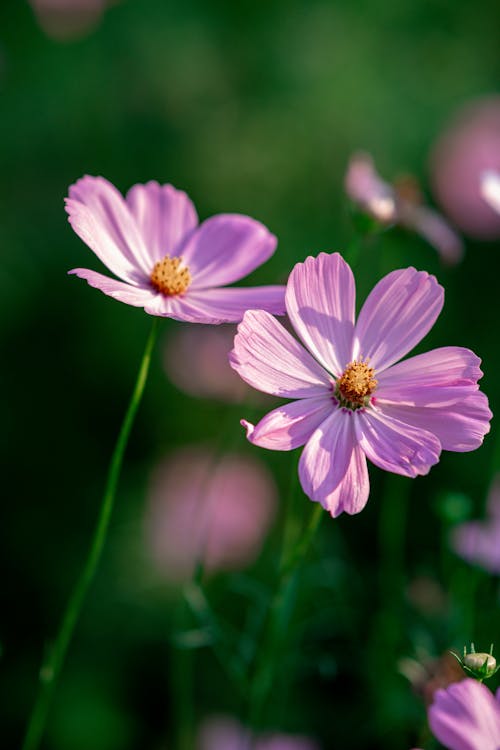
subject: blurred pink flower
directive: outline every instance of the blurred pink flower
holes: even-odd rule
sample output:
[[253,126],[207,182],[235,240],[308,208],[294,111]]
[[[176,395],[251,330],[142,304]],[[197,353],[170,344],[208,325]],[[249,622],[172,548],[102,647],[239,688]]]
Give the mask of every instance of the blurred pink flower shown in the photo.
[[338,253],[330,255],[323,253],[296,265],[289,277],[286,292],[286,309],[292,325],[309,352],[266,311],[248,311],[239,326],[230,362],[243,379],[257,389],[278,396],[297,399],[270,412],[255,426],[243,420],[248,439],[256,445],[275,450],[289,450],[305,445],[299,463],[299,477],[304,492],[335,516],[344,511],[351,514],[361,511],[369,496],[369,483],[366,458],[384,470],[411,477],[426,474],[439,459],[441,450],[468,451],[478,447],[488,431],[491,415],[486,397],[478,389],[480,359],[470,350],[457,347],[443,347],[395,364],[423,338],[436,321],[443,305],[444,291],[434,277],[411,268],[392,271],[373,288],[355,323],[355,283],[351,269]]
[[229,364],[228,356],[233,344],[236,329],[233,325],[214,327],[188,325],[177,328],[169,337],[164,348],[163,363],[170,380],[182,391],[192,396],[217,399],[226,402],[242,402],[251,392],[249,387],[238,377]]
[[496,213],[500,214],[500,171],[487,170],[482,172],[480,178],[480,184],[481,194],[483,198],[493,209]]
[[437,739],[449,750],[498,750],[500,746],[500,691],[497,691],[496,699],[485,685],[474,679],[468,678],[437,691],[432,705],[428,711],[430,728]]
[[444,219],[440,214],[422,203],[422,198],[414,180],[411,180],[411,189],[408,189],[410,182],[408,178],[399,181],[393,186],[382,180],[376,170],[371,156],[364,153],[356,153],[350,160],[345,178],[345,187],[347,195],[359,208],[381,224],[396,224],[416,233],[437,250],[443,262],[450,265],[456,264],[462,259],[464,250],[461,238]]
[[252,563],[258,555],[264,538],[274,517],[277,503],[276,487],[271,476],[262,463],[250,457],[227,455],[217,459],[212,451],[201,449],[181,449],[172,454],[157,467],[152,476],[146,524],[147,544],[155,564],[165,577],[173,581],[182,581],[190,576],[198,562],[203,561],[206,571],[240,569]]
[[65,40],[82,36],[97,25],[107,4],[106,0],[29,0],[41,27],[48,36],[58,40]]
[[264,735],[253,740],[249,732],[235,719],[223,716],[207,718],[201,726],[198,735],[197,750],[319,750],[317,743],[305,737],[280,734],[272,734]]
[[431,179],[436,199],[446,214],[467,235],[481,239],[492,239],[500,237],[500,216],[484,200],[481,194],[481,174],[486,170],[500,171],[500,96],[491,96],[468,104],[456,114],[438,139],[432,150],[430,159]]
[[186,194],[168,185],[160,185],[156,182],[134,185],[124,199],[115,187],[104,178],[86,176],[70,187],[66,208],[72,228],[120,281],[87,269],[78,268],[70,271],[110,296],[130,305],[144,308],[147,313],[191,322],[212,324],[240,321],[246,309],[258,307],[279,315],[284,313],[284,286],[238,287],[223,286],[241,279],[266,261],[274,252],[277,240],[261,223],[249,217],[236,214],[219,214],[198,225],[198,219],[194,206]]
[[487,504],[487,518],[485,522],[474,521],[461,524],[452,529],[451,544],[456,553],[468,562],[477,565],[494,574],[500,574],[500,475],[497,475],[489,492]]

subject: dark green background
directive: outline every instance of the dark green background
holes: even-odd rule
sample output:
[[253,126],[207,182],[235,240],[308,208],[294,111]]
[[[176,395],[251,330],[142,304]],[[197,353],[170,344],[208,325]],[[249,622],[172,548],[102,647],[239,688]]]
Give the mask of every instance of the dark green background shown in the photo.
[[[90,540],[108,461],[150,322],[142,311],[115,302],[65,273],[75,265],[99,269],[99,262],[68,226],[62,204],[69,185],[84,173],[104,175],[125,192],[133,183],[156,179],[188,191],[202,219],[217,212],[244,212],[261,220],[280,238],[277,254],[250,279],[257,284],[284,281],[293,264],[308,254],[346,248],[353,234],[341,183],[350,152],[362,148],[371,151],[385,176],[412,171],[426,184],[428,150],[452,111],[471,98],[499,90],[499,3],[457,1],[335,2],[269,0],[265,2],[126,0],[108,9],[97,29],[79,41],[51,41],[40,29],[27,2],[2,0],[0,7],[0,329],[3,339],[2,394],[3,512],[0,533],[2,563],[1,663],[2,748],[17,747],[31,706],[44,644],[54,633]],[[317,736],[325,748],[408,748],[416,743],[425,718],[422,706],[395,665],[424,643],[434,654],[472,638],[483,648],[498,637],[500,620],[495,582],[478,572],[475,612],[470,605],[471,570],[445,549],[451,492],[471,497],[471,515],[480,516],[494,467],[495,426],[480,452],[446,455],[426,479],[392,479],[373,469],[370,503],[359,517],[326,518],[301,580],[289,653],[268,709],[267,727]],[[176,445],[217,438],[223,407],[182,396],[164,377],[158,351],[128,453],[111,534],[100,570],[71,648],[48,727],[46,747],[55,750],[151,750],[164,747],[174,732],[170,636],[174,603],[145,588],[135,564],[147,480],[154,462]],[[494,410],[500,403],[498,336],[498,272],[500,243],[469,244],[462,266],[443,271],[435,252],[416,237],[391,232],[367,247],[357,271],[361,298],[384,271],[410,264],[435,273],[447,289],[444,312],[423,346],[468,345],[484,359],[484,386]],[[220,576],[207,590],[216,609],[243,628],[241,612],[257,605],[239,592],[249,577],[268,596],[279,535],[276,529],[256,567],[244,576]],[[196,652],[195,720],[211,712],[242,714],[243,705],[207,649]],[[407,583],[420,574],[437,578],[450,595],[446,611],[424,616],[409,600]],[[284,495],[293,456],[258,451],[273,469]],[[234,406],[234,447],[251,452],[237,423],[243,410]],[[312,508],[303,496],[295,503],[298,517],[306,520]],[[300,649],[293,635],[308,614]],[[162,337],[181,324],[164,321]]]

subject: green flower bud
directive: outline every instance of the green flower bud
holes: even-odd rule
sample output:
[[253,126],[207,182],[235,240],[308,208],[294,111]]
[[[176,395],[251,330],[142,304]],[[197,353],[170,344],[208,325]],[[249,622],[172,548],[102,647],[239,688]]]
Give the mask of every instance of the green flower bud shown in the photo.
[[493,676],[500,668],[497,664],[496,660],[492,653],[493,649],[493,643],[489,653],[483,652],[476,652],[473,642],[471,645],[471,649],[469,654],[464,646],[463,658],[452,652],[450,652],[457,660],[468,675],[480,681],[480,682]]

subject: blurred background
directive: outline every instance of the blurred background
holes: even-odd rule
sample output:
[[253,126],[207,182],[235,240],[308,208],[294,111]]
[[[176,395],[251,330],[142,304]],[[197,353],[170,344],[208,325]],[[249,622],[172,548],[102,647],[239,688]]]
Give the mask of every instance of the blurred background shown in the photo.
[[[446,215],[461,232],[466,249],[461,262],[452,265],[420,234],[396,227],[363,242],[356,269],[360,301],[383,273],[410,264],[436,274],[446,290],[445,311],[418,351],[445,345],[469,346],[483,358],[484,388],[494,412],[500,407],[498,286],[500,219],[478,199],[477,177],[482,167],[500,167],[500,7],[497,2],[271,0],[260,2],[140,0],[1,0],[0,11],[0,329],[3,338],[2,413],[3,494],[0,553],[4,569],[0,623],[2,747],[17,748],[34,699],[39,668],[88,549],[110,457],[151,321],[143,311],[120,304],[65,273],[78,265],[101,270],[99,262],[68,226],[62,202],[70,185],[85,173],[105,176],[124,193],[135,183],[155,179],[188,191],[202,219],[219,212],[241,212],[262,220],[279,238],[277,254],[245,283],[284,283],[293,264],[311,253],[346,249],[358,232],[344,189],[344,176],[352,153],[366,150],[387,182],[411,175],[412,196]],[[234,740],[215,739],[205,724],[222,715],[236,733],[245,721],[244,693],[233,682],[234,665],[250,670],[261,643],[263,617],[273,592],[285,505],[298,455],[266,452],[248,445],[237,420],[260,418],[270,405],[217,368],[231,346],[232,330],[192,329],[165,319],[123,470],[110,536],[65,665],[43,742],[46,750],[161,750],[183,748],[234,750]],[[498,563],[492,562],[500,537],[489,492],[500,463],[495,421],[482,449],[471,454],[445,454],[428,477],[411,480],[385,475],[371,467],[371,500],[359,516],[326,517],[294,589],[280,651],[280,668],[262,723],[262,732],[307,738],[319,748],[432,748],[425,726],[425,699],[453,668],[436,658],[473,640],[481,651],[499,638]],[[181,507],[184,496],[195,518],[199,492],[185,478],[211,485],[214,505],[224,501],[232,508],[213,511],[222,524],[207,552],[203,602],[187,602],[181,591],[195,564],[185,542],[194,532]],[[297,534],[310,517],[312,505],[298,490],[291,505]],[[470,520],[483,521],[468,546],[452,528]],[[476,554],[487,537],[492,553],[485,561]]]

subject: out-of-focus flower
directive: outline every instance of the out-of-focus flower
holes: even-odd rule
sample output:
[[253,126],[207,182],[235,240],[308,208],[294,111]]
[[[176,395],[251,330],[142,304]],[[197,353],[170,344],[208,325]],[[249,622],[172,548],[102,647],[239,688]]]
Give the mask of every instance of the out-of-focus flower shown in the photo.
[[476,521],[466,522],[455,527],[451,534],[451,544],[455,552],[469,563],[475,564],[494,574],[500,574],[500,475],[497,475],[489,492],[487,503],[487,518],[485,522]]
[[422,699],[427,706],[431,704],[437,690],[444,688],[451,684],[465,679],[464,672],[454,656],[448,651],[436,658],[432,658],[427,654],[421,655],[419,659],[405,658],[400,660],[398,664],[399,670],[410,682],[414,690]]
[[393,186],[384,181],[377,172],[372,157],[364,153],[357,153],[350,160],[345,178],[345,187],[347,195],[360,209],[382,225],[397,224],[419,235],[438,251],[442,261],[450,266],[462,260],[464,250],[461,238],[444,219],[440,214],[423,204],[422,195],[414,179],[409,177],[400,178]]
[[500,96],[493,96],[469,103],[456,114],[440,136],[432,150],[430,159],[431,181],[436,199],[447,216],[467,235],[481,239],[492,239],[500,237],[500,216],[485,202],[481,193],[481,174],[487,170],[500,171]]
[[232,347],[236,330],[232,325],[213,327],[190,325],[179,327],[169,337],[164,348],[164,367],[171,381],[182,391],[192,396],[217,399],[226,402],[240,403],[251,392],[248,386],[238,377],[229,364],[228,355]]
[[79,37],[87,33],[97,25],[108,2],[104,0],[29,0],[41,27],[48,36],[58,40],[65,40]]
[[433,703],[428,712],[430,728],[437,739],[449,750],[497,750],[500,746],[500,691],[497,691],[496,699],[485,685],[471,678],[460,681],[436,692]]
[[256,559],[275,513],[277,501],[276,486],[264,465],[252,458],[227,454],[218,459],[212,451],[201,449],[184,449],[172,454],[157,467],[152,477],[146,521],[146,543],[157,569],[169,580],[182,581],[190,576],[198,562],[202,562],[207,572],[244,568]]
[[438,462],[441,450],[468,451],[478,447],[489,429],[491,415],[486,397],[477,388],[480,361],[472,351],[457,347],[443,347],[398,363],[431,329],[442,308],[445,293],[434,277],[411,268],[392,271],[373,288],[355,323],[355,283],[351,269],[339,254],[321,254],[296,265],[289,277],[286,293],[287,313],[296,332],[309,352],[270,315],[263,311],[248,311],[239,327],[230,363],[247,383],[262,391],[295,400],[270,412],[255,426],[243,420],[248,439],[254,444],[274,450],[289,450],[305,445],[299,463],[299,477],[304,492],[335,516],[344,511],[351,514],[361,511],[368,499],[369,485],[366,458],[384,470],[411,477],[427,474],[431,466]]
[[215,324],[240,321],[246,309],[255,308],[264,309],[279,315],[284,313],[284,286],[225,287],[244,277],[263,263],[275,252],[277,240],[263,224],[247,216],[232,214],[219,214],[198,225],[198,219],[194,206],[186,194],[168,185],[160,185],[156,182],[134,185],[124,199],[117,189],[104,178],[86,176],[70,187],[66,208],[72,228],[100,259],[120,280],[114,279],[91,270],[79,268],[70,271],[111,297],[130,305],[144,308],[147,313],[191,322]]
[[201,726],[198,735],[197,750],[319,750],[318,743],[306,737],[281,734],[269,734],[254,738],[238,721],[229,717],[221,716],[207,718]]
[[481,172],[480,183],[481,194],[485,201],[500,215],[500,171],[498,172],[490,170],[487,170],[482,173]]

